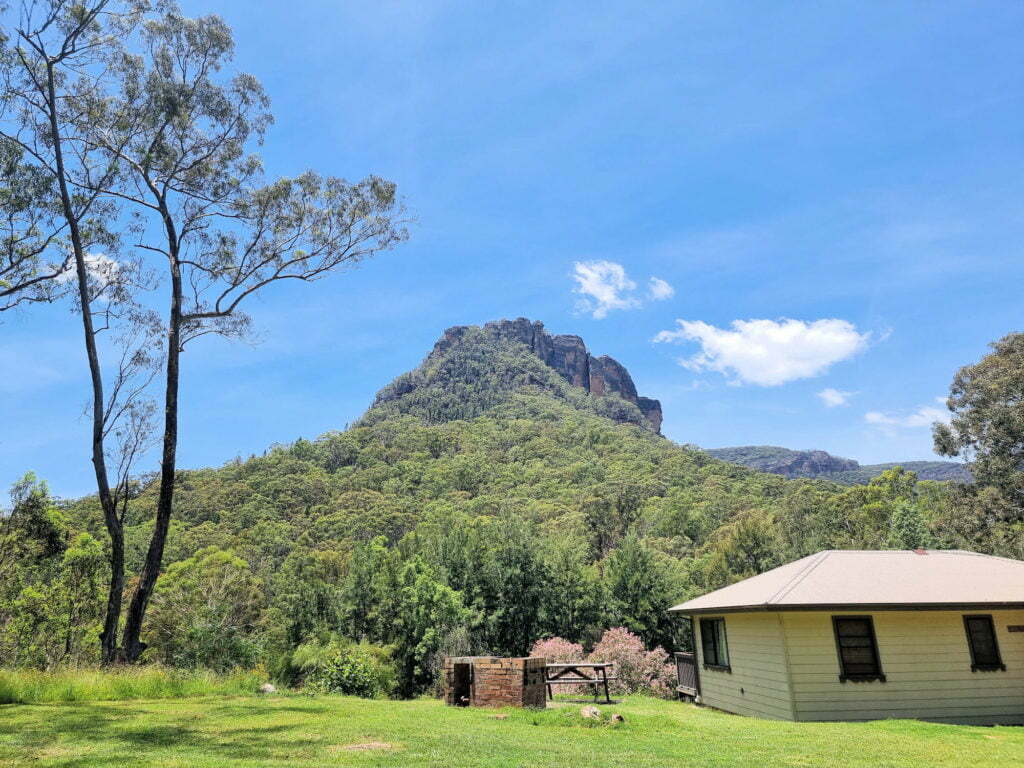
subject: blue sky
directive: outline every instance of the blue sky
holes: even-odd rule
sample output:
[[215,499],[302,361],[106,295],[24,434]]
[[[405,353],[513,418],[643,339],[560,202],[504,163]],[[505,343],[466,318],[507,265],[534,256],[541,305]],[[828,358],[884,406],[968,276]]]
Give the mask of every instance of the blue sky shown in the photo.
[[[957,367],[979,359],[990,341],[1020,329],[1024,270],[1024,85],[1024,5],[1016,3],[408,2],[348,3],[296,0],[290,3],[183,2],[186,12],[219,12],[236,29],[238,67],[259,76],[271,95],[277,120],[264,150],[270,174],[293,174],[307,167],[355,179],[374,172],[396,181],[416,220],[408,244],[317,286],[277,287],[251,306],[260,339],[252,345],[202,339],[185,354],[180,463],[195,468],[261,452],[270,444],[341,428],[358,417],[384,383],[418,363],[445,327],[520,315],[542,320],[552,332],[581,334],[594,354],[610,354],[629,368],[642,394],[662,399],[668,438],[709,447],[750,443],[819,448],[866,462],[932,457],[928,424]],[[0,485],[32,469],[63,496],[91,491],[84,364],[77,321],[64,306],[6,315],[0,325]],[[649,297],[652,276],[672,286],[672,297]]]

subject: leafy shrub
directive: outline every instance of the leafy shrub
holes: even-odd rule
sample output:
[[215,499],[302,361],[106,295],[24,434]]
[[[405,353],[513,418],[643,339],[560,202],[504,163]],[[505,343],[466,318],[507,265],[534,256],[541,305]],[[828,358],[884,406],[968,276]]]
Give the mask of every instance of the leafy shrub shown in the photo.
[[303,672],[305,689],[317,693],[330,693],[351,695],[367,698],[385,697],[392,693],[396,685],[396,669],[389,649],[365,643],[355,644],[346,644],[342,641],[335,641],[326,645],[311,643],[299,647],[293,655],[292,663]]
[[[581,661],[585,658],[591,662],[611,662],[615,664],[614,676],[618,678],[609,685],[617,694],[643,693],[670,698],[674,689],[676,673],[667,653],[660,646],[648,652],[639,636],[622,627],[606,630],[589,655],[584,657],[583,646],[560,637],[554,637],[538,641],[531,648],[530,655],[543,657],[553,662]],[[581,692],[585,687],[567,687],[564,692],[573,694]]]
[[614,662],[616,680],[610,686],[618,694],[644,693],[670,699],[675,684],[676,672],[666,652],[659,646],[648,652],[639,636],[624,627],[619,627],[606,630],[589,655],[589,661]]
[[254,576],[248,563],[234,553],[210,546],[201,550],[188,559],[173,563],[157,583],[147,619],[147,637],[153,654],[170,667],[210,668],[220,672],[254,666],[260,652],[257,629],[264,601],[262,581]]

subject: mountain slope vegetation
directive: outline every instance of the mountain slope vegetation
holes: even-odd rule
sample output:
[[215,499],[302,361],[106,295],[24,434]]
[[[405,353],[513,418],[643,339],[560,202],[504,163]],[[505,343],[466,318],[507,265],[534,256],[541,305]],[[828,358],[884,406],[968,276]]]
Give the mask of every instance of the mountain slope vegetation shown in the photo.
[[869,465],[862,465],[855,460],[835,456],[821,450],[793,450],[776,446],[737,446],[714,449],[705,449],[708,454],[721,460],[742,465],[758,471],[774,473],[789,477],[821,477],[843,484],[866,483],[886,470],[900,467],[913,472],[922,480],[969,483],[972,478],[969,470],[964,463],[948,461],[923,461],[893,462]]
[[[383,390],[362,420],[350,429],[271,448],[264,455],[230,461],[222,467],[181,472],[167,554],[146,629],[146,658],[174,666],[225,669],[264,663],[284,682],[301,678],[302,660],[349,642],[364,666],[385,662],[394,668],[395,694],[412,695],[432,686],[441,655],[470,653],[523,654],[540,637],[557,636],[589,645],[608,627],[626,626],[652,647],[685,647],[689,634],[664,609],[687,598],[823,548],[955,546],[1014,554],[1017,538],[965,525],[944,484],[920,480],[906,470],[890,469],[866,485],[845,487],[820,479],[789,479],[727,463],[657,435],[636,405],[614,394],[595,394],[569,383],[518,342],[469,329],[461,340]],[[56,504],[41,484],[28,477],[16,490],[13,513],[0,522],[0,656],[16,666],[39,667],[95,661],[105,568],[102,514],[94,497]],[[142,478],[126,515],[126,556],[130,567],[142,561],[154,518],[157,488]]]

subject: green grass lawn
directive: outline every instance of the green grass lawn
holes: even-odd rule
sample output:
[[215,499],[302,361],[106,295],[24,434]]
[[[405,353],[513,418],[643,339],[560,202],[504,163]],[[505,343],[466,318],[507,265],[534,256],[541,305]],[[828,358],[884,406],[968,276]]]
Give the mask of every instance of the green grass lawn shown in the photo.
[[809,724],[781,723],[728,715],[681,703],[634,698],[601,710],[624,714],[624,724],[593,724],[579,717],[579,704],[540,711],[504,710],[504,720],[488,710],[447,708],[437,700],[371,701],[342,697],[277,696],[268,698],[218,697],[47,705],[0,705],[0,766],[132,767],[285,766],[503,766],[588,768],[602,766],[800,766],[930,766],[1024,766],[1024,728],[986,728],[936,725],[910,721],[887,721],[863,724]]

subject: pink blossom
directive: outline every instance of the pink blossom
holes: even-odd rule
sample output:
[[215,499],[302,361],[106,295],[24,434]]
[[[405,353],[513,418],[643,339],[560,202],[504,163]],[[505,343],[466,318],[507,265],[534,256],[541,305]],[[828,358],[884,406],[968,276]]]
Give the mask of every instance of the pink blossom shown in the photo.
[[594,647],[588,658],[591,662],[615,662],[614,676],[618,679],[611,684],[617,694],[644,693],[671,699],[675,685],[676,671],[667,653],[659,646],[649,651],[645,647],[641,638],[622,626],[606,630],[600,640]]
[[550,662],[558,662],[581,661],[584,657],[583,647],[579,644],[557,637],[553,637],[536,641],[530,652],[530,656],[546,658]]

